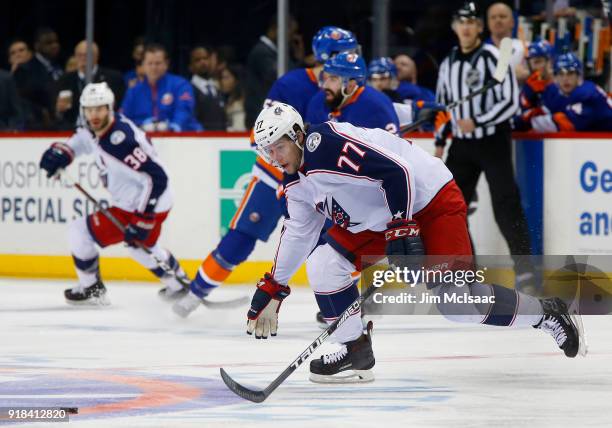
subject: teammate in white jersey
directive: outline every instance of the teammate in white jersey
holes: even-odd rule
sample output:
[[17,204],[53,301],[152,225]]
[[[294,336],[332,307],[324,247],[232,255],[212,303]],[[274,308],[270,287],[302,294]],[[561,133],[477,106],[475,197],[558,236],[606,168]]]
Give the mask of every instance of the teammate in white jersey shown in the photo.
[[[460,191],[443,162],[416,146],[384,130],[359,128],[347,123],[325,122],[305,130],[301,116],[292,106],[278,103],[262,111],[255,122],[254,133],[258,151],[270,162],[282,168],[285,174],[284,184],[289,216],[285,221],[272,271],[265,274],[258,284],[248,314],[247,333],[263,338],[277,333],[278,313],[282,300],[290,294],[288,280],[304,261],[317,302],[327,321],[332,322],[359,296],[357,285],[351,274],[362,268],[361,255],[376,255],[380,258],[423,254],[440,255],[472,255],[466,222],[466,206]],[[454,311],[458,308],[439,305],[437,309],[449,319],[495,325],[532,325],[551,333],[567,356],[573,357],[578,353],[579,330],[567,315],[565,304],[557,298],[543,300],[497,285],[474,283],[468,287],[470,295],[482,298],[495,296],[494,303],[464,305],[461,315]],[[344,380],[365,381],[373,379],[370,369],[374,366],[370,335],[363,333],[360,314],[357,310],[336,331],[336,339],[343,344],[340,350],[311,362],[311,379],[318,382],[337,381],[333,376],[340,375]],[[326,244],[317,246],[319,232],[327,217],[335,223],[325,236]],[[458,293],[455,286],[438,285],[433,290],[440,295]]]
[[[104,247],[124,241],[130,245],[137,241],[148,247],[155,256],[173,269],[178,277],[186,277],[173,255],[157,244],[162,225],[172,206],[172,195],[168,182],[168,177],[151,143],[142,130],[124,116],[113,112],[114,95],[106,83],[91,83],[85,87],[80,98],[81,114],[87,124],[87,128],[80,128],[64,143],[55,142],[44,152],[39,166],[47,172],[47,176],[52,177],[61,169],[69,165],[75,157],[85,154],[93,154],[103,182],[112,197],[112,206],[107,210],[125,226],[125,232],[121,232],[104,214],[99,211],[72,221],[69,227],[69,242],[78,278],[78,286],[65,290],[65,297],[69,304],[107,304],[106,289],[100,278],[97,246]],[[144,249],[131,245],[129,250],[132,257],[155,274],[169,289],[182,289],[182,285],[175,277],[164,272]]]

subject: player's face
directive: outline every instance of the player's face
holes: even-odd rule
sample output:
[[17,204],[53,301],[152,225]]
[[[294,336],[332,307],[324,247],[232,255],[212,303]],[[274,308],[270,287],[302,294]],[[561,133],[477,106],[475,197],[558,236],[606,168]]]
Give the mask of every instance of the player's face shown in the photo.
[[416,66],[414,62],[411,58],[406,55],[399,55],[395,58],[394,62],[397,69],[397,76],[398,80],[403,81],[408,81],[416,84]]
[[529,58],[528,60],[529,66],[532,72],[538,71],[542,75],[546,75],[548,71],[548,61],[546,57],[535,57],[533,58]]
[[301,162],[302,152],[295,143],[286,137],[283,137],[268,147],[267,152],[271,159],[277,163],[287,174],[295,174],[299,169]]
[[110,121],[110,114],[108,106],[96,106],[94,107],[84,107],[84,111],[85,117],[91,129],[95,132],[105,129],[108,125]]
[[323,87],[325,94],[325,101],[328,106],[333,110],[339,106],[343,99],[342,91],[343,81],[341,77],[336,75],[332,75],[327,73],[323,73]]
[[390,89],[390,86],[391,80],[389,76],[379,75],[373,75],[370,79],[370,85],[376,89],[380,91]]
[[573,71],[562,71],[556,75],[557,83],[562,92],[566,95],[570,93],[578,86],[580,77],[579,74]]
[[155,51],[151,52],[146,52],[143,61],[143,69],[148,81],[151,83],[155,83],[166,73],[168,68],[168,64],[167,60],[163,51]]
[[454,21],[453,28],[459,40],[460,47],[463,49],[472,49],[476,47],[479,41],[479,36],[482,30],[482,24],[480,20],[476,18],[461,18]]

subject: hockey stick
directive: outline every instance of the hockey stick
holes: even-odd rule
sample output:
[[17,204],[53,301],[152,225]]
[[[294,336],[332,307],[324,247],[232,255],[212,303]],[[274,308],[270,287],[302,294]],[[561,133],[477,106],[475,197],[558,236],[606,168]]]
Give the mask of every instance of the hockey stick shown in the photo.
[[[58,172],[65,177],[67,181],[83,194],[88,200],[94,204],[95,208],[101,212],[114,226],[118,228],[121,233],[125,233],[125,226],[109,211],[105,208],[87,191],[77,182],[72,177],[65,169]],[[158,257],[147,247],[140,242],[135,241],[134,245],[141,249],[152,258],[165,273],[174,277],[184,288],[189,289],[190,285],[184,278],[177,276],[176,272],[163,260]],[[201,299],[203,305],[210,308],[219,309],[238,307],[248,302],[248,297],[244,296],[239,298],[225,301],[210,301],[205,299]]]
[[[499,50],[499,54],[495,71],[494,70],[493,78],[476,91],[470,93],[461,99],[457,100],[446,106],[446,110],[449,111],[461,104],[465,103],[473,98],[486,92],[498,84],[502,83],[506,76],[512,54],[512,42],[510,38],[506,37],[501,40]],[[429,120],[426,119],[422,119],[400,128],[400,135],[414,130],[418,128]]]
[[247,400],[257,403],[261,403],[303,363],[304,363],[323,342],[348,319],[352,312],[358,310],[362,305],[374,292],[378,287],[370,285],[363,294],[362,294],[324,331],[275,379],[263,390],[258,390],[250,389],[240,384],[230,377],[228,373],[222,368],[220,368],[220,373],[224,382],[230,390],[239,396]]

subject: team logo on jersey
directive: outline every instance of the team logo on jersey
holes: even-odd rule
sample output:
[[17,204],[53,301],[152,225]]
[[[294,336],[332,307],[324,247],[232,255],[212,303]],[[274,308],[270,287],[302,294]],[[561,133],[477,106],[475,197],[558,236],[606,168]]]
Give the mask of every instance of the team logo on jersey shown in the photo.
[[161,104],[164,105],[169,105],[173,103],[173,95],[170,93],[165,93],[162,97],[160,101]]
[[474,90],[478,89],[480,81],[480,73],[477,69],[473,68],[466,73],[465,85],[466,84],[467,85],[469,89],[473,91]]
[[117,145],[121,143],[125,140],[126,136],[124,132],[119,130],[113,132],[110,136],[110,141],[113,145]]
[[325,200],[316,204],[316,209],[321,213],[332,220],[334,223],[342,228],[346,229],[349,227],[355,226],[361,223],[356,222],[351,222],[350,216],[346,210],[332,197],[331,200],[331,211],[329,206],[328,199]]
[[321,142],[321,136],[319,133],[315,132],[308,136],[306,143],[306,147],[309,152],[314,152],[317,148]]

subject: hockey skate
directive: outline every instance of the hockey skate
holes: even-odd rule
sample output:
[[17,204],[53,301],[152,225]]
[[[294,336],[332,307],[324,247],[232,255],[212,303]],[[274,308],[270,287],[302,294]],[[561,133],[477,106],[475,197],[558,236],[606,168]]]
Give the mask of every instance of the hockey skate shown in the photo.
[[562,349],[567,357],[574,358],[579,352],[581,356],[586,356],[587,350],[586,342],[581,318],[579,314],[570,314],[564,301],[554,296],[553,298],[543,299],[541,301],[544,312],[542,319],[534,328],[540,329],[550,334],[554,338],[560,349]]
[[103,306],[111,304],[106,295],[106,289],[103,283],[99,280],[89,287],[78,286],[71,289],[65,289],[64,294],[67,303],[74,305],[80,305]]
[[189,292],[189,287],[188,285],[191,281],[181,267],[177,264],[175,271],[176,276],[169,274],[164,275],[161,280],[166,286],[159,290],[158,295],[161,299],[169,302],[177,300],[186,296]]
[[311,375],[310,380],[317,383],[357,383],[370,382],[374,380],[374,373],[370,370],[375,364],[375,360],[372,348],[371,336],[372,322],[368,323],[367,334],[362,334],[358,339],[342,344],[340,350],[322,356],[318,359],[311,361],[310,366]]
[[201,305],[202,301],[198,296],[193,293],[188,291],[186,295],[175,302],[172,307],[173,312],[182,318],[186,318],[187,316]]

